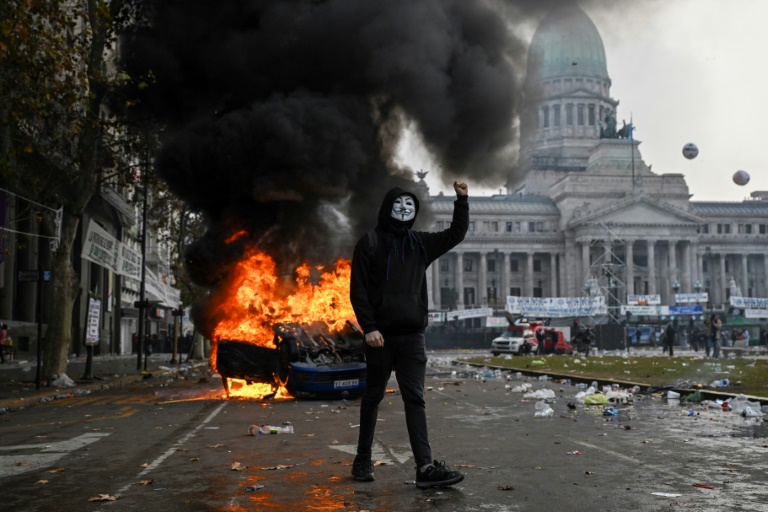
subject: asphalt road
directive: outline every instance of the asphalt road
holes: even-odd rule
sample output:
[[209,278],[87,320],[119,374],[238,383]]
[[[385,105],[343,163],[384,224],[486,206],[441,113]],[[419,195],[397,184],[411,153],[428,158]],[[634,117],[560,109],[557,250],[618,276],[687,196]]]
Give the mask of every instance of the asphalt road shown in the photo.
[[[618,406],[619,417],[605,417],[601,408],[567,407],[579,389],[550,381],[484,376],[480,369],[449,365],[453,355],[432,355],[426,396],[434,456],[466,474],[465,480],[452,488],[421,491],[412,484],[415,476],[399,393],[388,394],[381,406],[375,446],[376,482],[359,484],[349,477],[357,435],[359,401],[225,401],[219,379],[203,382],[154,379],[127,387],[54,401],[0,416],[0,484],[3,510],[24,511],[359,511],[600,511],[721,510],[768,511],[768,441],[763,420],[742,418],[736,414],[639,396],[632,405]],[[534,417],[536,402],[509,388],[530,381],[535,389],[554,390],[553,417]],[[248,425],[277,424],[292,423],[294,434],[249,436]],[[96,497],[115,501],[88,501]]]

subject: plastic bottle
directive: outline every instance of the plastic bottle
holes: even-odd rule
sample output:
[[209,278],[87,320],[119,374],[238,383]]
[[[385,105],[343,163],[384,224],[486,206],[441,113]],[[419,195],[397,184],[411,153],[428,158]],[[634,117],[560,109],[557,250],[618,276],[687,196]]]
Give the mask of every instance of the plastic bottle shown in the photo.
[[258,433],[263,435],[276,434],[284,434],[295,433],[292,425],[281,426],[263,425],[258,428]]

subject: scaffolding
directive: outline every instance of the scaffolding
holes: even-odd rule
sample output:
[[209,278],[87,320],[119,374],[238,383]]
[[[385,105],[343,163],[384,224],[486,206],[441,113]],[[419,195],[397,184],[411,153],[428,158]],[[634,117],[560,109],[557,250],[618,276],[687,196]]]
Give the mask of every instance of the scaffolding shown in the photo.
[[584,284],[584,291],[587,296],[603,295],[607,307],[605,315],[593,318],[593,324],[620,323],[624,320],[621,311],[621,305],[625,303],[625,299],[628,293],[625,281],[626,269],[624,243],[624,238],[621,234],[614,231],[613,225],[600,222],[592,225],[590,229],[590,254],[593,248],[597,248],[598,256],[591,262],[586,280]]

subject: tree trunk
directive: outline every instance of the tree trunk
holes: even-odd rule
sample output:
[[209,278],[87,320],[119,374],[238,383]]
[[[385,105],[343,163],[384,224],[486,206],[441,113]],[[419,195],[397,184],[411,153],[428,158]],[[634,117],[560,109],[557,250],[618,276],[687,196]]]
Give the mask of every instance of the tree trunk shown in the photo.
[[73,305],[79,293],[78,277],[71,263],[71,258],[77,231],[80,221],[80,217],[67,212],[65,206],[61,229],[61,240],[53,259],[53,274],[50,316],[43,347],[44,347],[42,375],[43,380],[49,383],[55,375],[66,374],[69,350],[72,343]]

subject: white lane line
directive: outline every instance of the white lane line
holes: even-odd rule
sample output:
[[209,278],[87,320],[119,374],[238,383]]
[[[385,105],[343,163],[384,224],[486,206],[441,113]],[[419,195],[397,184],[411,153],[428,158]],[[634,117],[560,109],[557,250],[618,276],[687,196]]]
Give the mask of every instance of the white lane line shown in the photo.
[[[197,426],[181,438],[170,448],[164,453],[157,458],[145,468],[137,474],[136,479],[140,478],[159,466],[160,464],[174,453],[202,428],[221,412],[228,402],[224,401],[216,409]],[[119,489],[116,494],[121,494],[127,491],[135,482],[132,482]]]
[[680,477],[679,473],[668,469],[664,467],[646,462],[640,460],[600,446],[573,439],[570,440],[573,442],[592,449],[597,450],[612,456],[640,465],[653,468],[654,471],[678,478]]
[[110,435],[110,433],[86,433],[71,439],[44,444],[31,444],[0,447],[0,451],[13,452],[21,452],[33,450],[39,450],[40,453],[0,455],[0,479],[51,466],[58,460],[70,453],[84,447]]

